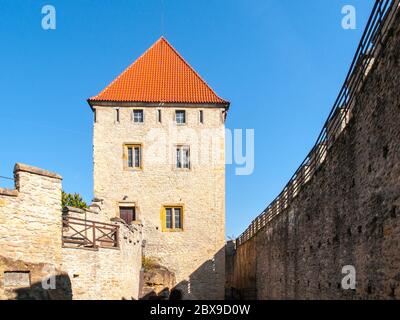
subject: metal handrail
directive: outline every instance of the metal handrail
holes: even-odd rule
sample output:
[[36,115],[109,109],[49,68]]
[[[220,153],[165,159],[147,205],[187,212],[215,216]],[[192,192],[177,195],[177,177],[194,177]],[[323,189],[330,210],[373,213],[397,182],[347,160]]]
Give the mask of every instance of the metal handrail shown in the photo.
[[377,56],[379,55],[382,43],[397,12],[400,6],[400,0],[376,0],[370,16],[343,85],[323,127],[313,147],[282,191],[260,215],[252,221],[250,225],[236,240],[236,247],[249,240],[285,209],[289,206],[290,201],[296,197],[301,187],[308,183],[315,172],[324,161],[329,149],[348,123],[352,115],[351,111],[355,103],[355,99],[363,84]]

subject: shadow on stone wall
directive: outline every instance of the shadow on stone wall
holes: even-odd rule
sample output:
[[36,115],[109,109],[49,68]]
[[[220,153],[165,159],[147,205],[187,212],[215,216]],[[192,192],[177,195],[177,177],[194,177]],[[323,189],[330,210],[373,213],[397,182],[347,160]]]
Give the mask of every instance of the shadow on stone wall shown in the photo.
[[[379,58],[375,62],[359,92],[352,111],[353,115],[346,127],[328,150],[325,160],[307,183],[303,185],[292,202],[249,240],[240,245],[232,256],[231,286],[240,297],[256,298],[261,300],[280,299],[304,299],[308,300],[331,299],[400,299],[400,213],[400,111],[400,50],[400,14],[398,14]],[[346,265],[354,268],[355,289],[344,289],[342,283],[346,274],[343,270]]]
[[[189,280],[182,281],[175,286],[175,289],[182,291],[183,299],[208,300],[214,300],[214,297],[221,297],[218,299],[224,299],[225,269],[225,247],[222,247],[214,256],[214,258],[206,261],[189,276]],[[222,285],[218,285],[218,280],[222,279]],[[221,264],[223,265],[221,269]]]
[[140,292],[141,300],[168,300],[170,295],[170,288],[174,287],[176,283],[175,274],[163,266],[152,260],[151,263],[146,263],[143,268],[142,278]]
[[16,289],[12,290],[15,296],[14,300],[72,300],[73,295],[72,292],[71,282],[69,276],[65,274],[61,274],[56,276],[56,289],[43,289],[42,282],[37,282],[33,284],[29,287]]
[[[214,258],[206,261],[189,276],[189,280],[182,281],[171,287],[166,286],[157,292],[154,290],[147,292],[142,296],[141,300],[186,300],[190,299],[201,300],[213,299],[214,296],[220,296],[222,300],[224,297],[224,286],[219,287],[211,285],[210,276],[215,274],[215,279],[222,277],[225,281],[224,273],[225,271],[223,267],[217,268],[217,263],[220,263],[224,261],[225,247],[217,252],[214,256]],[[222,271],[219,275],[218,273]]]
[[[32,263],[20,260],[13,259],[0,256],[0,300],[71,300],[73,296],[71,281],[68,274],[57,269],[48,273],[48,270],[51,265],[42,263]],[[44,289],[42,285],[42,280],[50,274],[55,274],[55,289]],[[21,278],[20,274],[25,274],[25,277]],[[50,284],[50,279],[46,284]]]

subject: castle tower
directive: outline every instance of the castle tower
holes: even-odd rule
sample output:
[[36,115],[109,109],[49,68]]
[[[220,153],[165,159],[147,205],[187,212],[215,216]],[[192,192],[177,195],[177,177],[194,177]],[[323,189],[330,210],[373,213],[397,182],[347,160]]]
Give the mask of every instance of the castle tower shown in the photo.
[[230,103],[220,98],[163,37],[162,37],[100,93],[88,100],[94,114],[93,146],[94,150],[94,195],[103,201],[103,214],[120,218],[131,224],[143,223],[145,246],[144,250],[146,257],[157,259],[160,263],[174,273],[178,284],[177,288],[182,290],[185,298],[202,299],[224,299],[225,263],[224,251],[225,239],[225,161],[224,157],[225,135],[225,119]]

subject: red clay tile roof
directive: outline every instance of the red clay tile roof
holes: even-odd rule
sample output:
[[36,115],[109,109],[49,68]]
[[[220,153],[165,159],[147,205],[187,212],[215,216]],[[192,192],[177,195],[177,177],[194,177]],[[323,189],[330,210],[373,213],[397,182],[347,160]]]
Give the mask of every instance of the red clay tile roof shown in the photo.
[[163,36],[158,41],[153,44],[149,49],[122,73],[101,92],[97,95],[89,99],[89,103],[94,103],[98,101],[141,102],[189,103],[230,104],[218,96],[196,72],[179,54],[168,42]]

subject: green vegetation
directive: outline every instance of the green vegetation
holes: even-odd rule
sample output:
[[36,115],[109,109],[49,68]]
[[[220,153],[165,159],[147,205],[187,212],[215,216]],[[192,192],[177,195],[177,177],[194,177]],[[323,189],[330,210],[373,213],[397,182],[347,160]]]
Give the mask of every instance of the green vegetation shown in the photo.
[[86,203],[83,199],[78,193],[70,194],[63,191],[62,192],[62,206],[64,209],[67,205],[68,206],[74,207],[82,209],[88,208],[87,204]]
[[143,256],[142,259],[142,266],[144,269],[144,271],[148,271],[154,269],[156,269],[159,265],[155,259],[148,257]]

